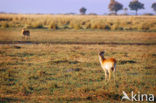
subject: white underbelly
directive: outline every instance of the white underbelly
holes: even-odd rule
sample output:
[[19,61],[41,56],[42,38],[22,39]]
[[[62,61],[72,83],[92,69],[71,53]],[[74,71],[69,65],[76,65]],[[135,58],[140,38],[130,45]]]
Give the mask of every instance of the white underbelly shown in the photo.
[[114,67],[112,63],[105,63],[107,64],[103,65],[103,68],[107,70],[109,70]]

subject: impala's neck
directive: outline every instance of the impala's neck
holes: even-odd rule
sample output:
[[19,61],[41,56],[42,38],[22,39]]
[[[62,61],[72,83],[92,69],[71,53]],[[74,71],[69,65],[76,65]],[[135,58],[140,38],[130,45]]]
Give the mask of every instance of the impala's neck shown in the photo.
[[105,60],[104,55],[99,55],[99,60],[102,65],[102,61],[104,61]]

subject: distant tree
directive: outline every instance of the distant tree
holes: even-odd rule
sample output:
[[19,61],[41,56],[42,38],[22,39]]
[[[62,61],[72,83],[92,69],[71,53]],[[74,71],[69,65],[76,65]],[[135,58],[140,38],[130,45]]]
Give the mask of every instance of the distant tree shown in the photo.
[[127,12],[128,8],[124,8],[124,12],[126,13],[123,14],[127,15]]
[[156,2],[154,3],[153,3],[151,7],[152,7],[156,14]]
[[115,12],[116,15],[118,11],[123,9],[123,5],[120,3],[114,0],[111,0],[108,8],[110,9],[108,10]]
[[136,15],[138,15],[138,10],[140,9],[144,9],[144,4],[138,1],[138,0],[134,0],[129,3],[129,7],[131,10],[135,10],[136,11]]
[[85,15],[87,10],[85,7],[81,7],[83,8],[80,8],[79,12],[80,10],[80,14]]

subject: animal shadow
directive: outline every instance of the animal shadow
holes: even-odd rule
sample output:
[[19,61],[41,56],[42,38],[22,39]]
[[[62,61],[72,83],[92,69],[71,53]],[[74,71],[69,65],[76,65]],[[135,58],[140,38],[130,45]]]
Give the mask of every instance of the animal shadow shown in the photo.
[[60,64],[61,63],[66,63],[71,64],[75,64],[80,63],[78,61],[74,61],[64,60],[59,60],[55,61],[52,61],[52,63]]
[[122,60],[124,61],[119,61],[119,64],[125,64],[129,63],[132,64],[136,63],[136,61],[130,60]]
[[17,102],[22,101],[15,98],[4,97],[0,97],[0,103],[8,103]]

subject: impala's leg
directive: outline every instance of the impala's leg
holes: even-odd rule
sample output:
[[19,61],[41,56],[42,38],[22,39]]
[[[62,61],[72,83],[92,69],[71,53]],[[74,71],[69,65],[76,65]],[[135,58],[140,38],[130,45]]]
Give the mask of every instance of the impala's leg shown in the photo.
[[107,70],[103,69],[105,73],[105,82],[106,80],[106,76],[107,78],[106,74],[107,76],[106,71]]
[[111,70],[109,70],[109,82],[111,78]]
[[107,86],[108,82],[108,77],[109,73],[108,70],[105,69],[105,83]]
[[108,70],[104,69],[105,75],[105,81],[107,81],[107,71]]
[[27,41],[29,38],[27,35],[26,37]]
[[115,75],[116,75],[115,71],[113,71],[113,75],[114,83],[116,83],[116,80]]
[[116,83],[116,77],[115,79],[116,72],[115,74],[116,70],[116,63],[114,66],[113,73],[114,79],[114,83]]

